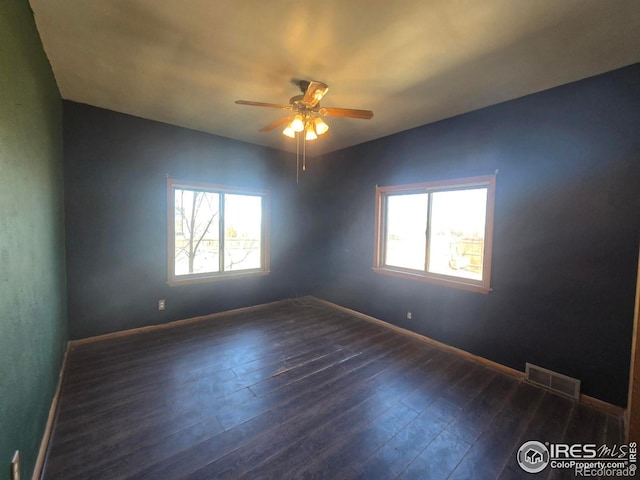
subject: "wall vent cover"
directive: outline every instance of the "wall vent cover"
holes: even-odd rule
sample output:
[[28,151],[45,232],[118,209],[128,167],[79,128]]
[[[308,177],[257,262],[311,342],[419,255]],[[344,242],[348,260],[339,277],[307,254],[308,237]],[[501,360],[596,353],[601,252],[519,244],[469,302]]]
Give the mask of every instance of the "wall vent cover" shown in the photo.
[[528,363],[526,363],[525,379],[529,382],[547,389],[564,396],[577,400],[580,398],[580,380]]

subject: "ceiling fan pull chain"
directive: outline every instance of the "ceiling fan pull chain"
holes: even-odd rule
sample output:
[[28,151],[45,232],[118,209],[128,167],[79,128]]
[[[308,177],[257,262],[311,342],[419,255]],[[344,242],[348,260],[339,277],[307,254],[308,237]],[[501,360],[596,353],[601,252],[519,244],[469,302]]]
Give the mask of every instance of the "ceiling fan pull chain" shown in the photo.
[[299,134],[296,133],[296,179],[296,183],[299,183],[299,147],[300,139]]

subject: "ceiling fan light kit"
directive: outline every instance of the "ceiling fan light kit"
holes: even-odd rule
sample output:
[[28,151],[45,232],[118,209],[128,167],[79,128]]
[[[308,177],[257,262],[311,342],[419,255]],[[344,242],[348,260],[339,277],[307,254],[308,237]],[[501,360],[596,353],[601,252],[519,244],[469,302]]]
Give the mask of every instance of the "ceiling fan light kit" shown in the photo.
[[303,118],[301,114],[297,114],[287,127],[290,128],[295,132],[298,133],[303,131],[305,127],[304,124]]
[[[372,111],[340,108],[333,107],[321,108],[319,103],[328,91],[328,86],[322,82],[301,80],[296,83],[303,94],[292,97],[289,101],[289,105],[283,105],[242,100],[237,100],[236,104],[274,108],[292,111],[296,113],[282,118],[261,129],[260,133],[270,131],[279,126],[285,125],[282,134],[297,141],[297,166],[299,166],[300,137],[302,137],[303,145],[303,156],[302,169],[306,171],[306,141],[312,141],[328,132],[329,126],[320,116],[332,116],[362,119],[370,119],[374,116]],[[297,179],[299,169],[297,168]]]
[[318,137],[313,127],[314,126],[309,125],[306,129],[305,138],[305,140],[309,141],[310,140],[316,140]]
[[292,125],[286,125],[288,126],[284,129],[282,133],[286,136],[290,138],[296,138],[296,133],[291,126]]
[[329,130],[329,126],[319,117],[316,117],[314,121],[315,123],[315,128],[317,135],[321,135],[325,133]]

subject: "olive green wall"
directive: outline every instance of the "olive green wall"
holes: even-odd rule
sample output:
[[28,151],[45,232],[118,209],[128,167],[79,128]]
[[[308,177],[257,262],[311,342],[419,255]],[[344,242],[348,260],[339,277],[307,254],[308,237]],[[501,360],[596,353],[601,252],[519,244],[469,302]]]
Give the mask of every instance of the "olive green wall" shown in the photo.
[[2,0],[0,4],[0,479],[9,478],[10,459],[17,448],[21,454],[22,479],[30,478],[33,469],[57,382],[67,336],[66,305],[66,283],[64,261],[62,154],[62,102],[26,0]]

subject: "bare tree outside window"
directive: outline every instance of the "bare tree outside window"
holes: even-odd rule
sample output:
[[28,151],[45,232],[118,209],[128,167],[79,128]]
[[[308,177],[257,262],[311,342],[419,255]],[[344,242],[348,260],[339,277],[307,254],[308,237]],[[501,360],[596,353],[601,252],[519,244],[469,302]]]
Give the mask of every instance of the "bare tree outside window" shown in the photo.
[[197,184],[188,184],[169,179],[168,184],[169,199],[169,285],[195,281],[199,282],[223,278],[227,276],[252,275],[268,273],[268,243],[266,239],[265,208],[268,204],[268,192],[215,185]]
[[220,194],[211,192],[175,189],[175,253],[176,275],[209,272],[217,272],[219,268],[218,254],[219,250],[219,212]]

